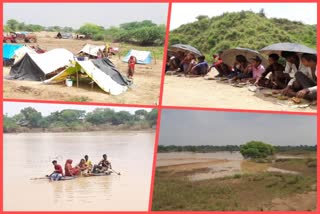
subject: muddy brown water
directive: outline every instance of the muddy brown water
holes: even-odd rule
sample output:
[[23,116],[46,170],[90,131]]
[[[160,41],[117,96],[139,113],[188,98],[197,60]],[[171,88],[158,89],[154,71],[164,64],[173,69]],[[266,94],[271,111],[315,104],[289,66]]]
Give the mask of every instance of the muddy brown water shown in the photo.
[[[255,163],[244,160],[240,152],[224,152],[202,153],[180,152],[172,153],[159,153],[157,157],[157,164],[158,170],[177,172],[190,171],[199,169],[203,169],[207,168],[206,172],[197,172],[191,175],[188,175],[189,180],[193,181],[211,179],[224,177],[231,176],[238,174],[244,173],[250,170],[250,172],[266,171],[273,172],[280,172],[284,173],[297,174],[297,172],[270,167],[264,164]],[[293,158],[290,156],[281,155],[281,156],[275,158]]]
[[[91,210],[102,211],[146,211],[148,207],[150,190],[154,146],[155,136],[154,132],[90,132],[86,133],[48,133],[4,134],[4,211],[43,211],[47,210],[58,211],[87,211]],[[31,180],[31,178],[41,177],[53,171],[51,161],[56,158],[60,164],[64,167],[65,160],[70,158],[74,160],[73,165],[77,163],[86,153],[95,164],[100,160],[103,153],[107,153],[112,163],[113,169],[122,172],[120,176],[113,174],[109,176],[98,177],[80,178],[68,181],[50,182],[46,180]]]

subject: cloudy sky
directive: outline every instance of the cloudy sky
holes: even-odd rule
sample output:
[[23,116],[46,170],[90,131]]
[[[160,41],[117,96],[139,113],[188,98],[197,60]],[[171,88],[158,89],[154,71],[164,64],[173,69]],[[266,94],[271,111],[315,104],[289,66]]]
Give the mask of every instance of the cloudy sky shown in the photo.
[[196,17],[199,15],[207,15],[210,17],[222,15],[225,12],[237,12],[243,10],[251,10],[255,12],[259,12],[263,8],[267,17],[270,18],[286,18],[290,20],[297,21],[301,21],[306,24],[317,24],[317,8],[316,3],[196,3],[196,5],[191,3],[176,3],[172,5],[172,9],[170,26],[170,30],[174,29],[180,26],[180,25],[196,21]]
[[275,145],[316,145],[316,116],[310,116],[293,115],[277,114],[245,113],[227,112],[176,110],[163,110],[161,116],[160,138],[159,145],[238,145],[243,144],[251,140],[260,140]]
[[66,26],[75,28],[79,28],[83,23],[94,23],[105,27],[116,26],[123,23],[136,21],[151,20],[155,23],[160,24],[166,24],[168,5],[167,3],[4,3],[3,12],[3,19],[4,23],[9,19],[13,19],[30,24],[39,24],[45,26]]
[[[127,111],[131,113],[133,113],[137,110],[142,109],[144,108],[121,107],[109,107],[101,106],[81,105],[76,105],[56,104],[29,103],[11,102],[4,102],[3,109],[3,113],[12,116],[20,112],[21,109],[28,107],[32,107],[36,109],[37,111],[41,112],[43,116],[51,115],[50,114],[51,112],[64,110],[65,109],[69,109],[84,110],[88,112],[93,110],[96,108],[110,108],[115,110],[116,112],[121,111]],[[145,109],[146,111],[150,111],[152,109]]]

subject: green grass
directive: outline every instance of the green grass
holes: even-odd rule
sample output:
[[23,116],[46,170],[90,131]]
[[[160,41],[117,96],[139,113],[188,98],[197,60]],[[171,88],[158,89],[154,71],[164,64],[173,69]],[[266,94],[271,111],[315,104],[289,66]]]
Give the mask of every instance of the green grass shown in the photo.
[[215,179],[196,181],[189,181],[186,176],[181,176],[181,173],[175,173],[168,171],[156,171],[152,210],[156,211],[165,210],[219,211],[250,210],[265,210],[274,198],[280,198],[290,196],[293,194],[302,193],[314,190],[312,186],[316,183],[316,167],[308,166],[309,163],[314,163],[315,159],[288,159],[276,162],[271,165],[271,166],[283,169],[299,171],[300,175],[265,172],[250,174],[238,174],[231,176]]
[[77,102],[86,102],[90,101],[89,97],[83,96],[77,96],[72,98],[68,101]]

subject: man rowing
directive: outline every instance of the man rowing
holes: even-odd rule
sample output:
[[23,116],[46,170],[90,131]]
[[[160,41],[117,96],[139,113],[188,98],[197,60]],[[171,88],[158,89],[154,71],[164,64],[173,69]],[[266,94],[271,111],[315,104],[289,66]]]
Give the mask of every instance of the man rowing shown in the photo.
[[108,171],[109,168],[112,169],[111,163],[107,160],[107,155],[105,154],[104,153],[103,158],[97,165],[94,165],[93,172],[94,173],[100,173]]

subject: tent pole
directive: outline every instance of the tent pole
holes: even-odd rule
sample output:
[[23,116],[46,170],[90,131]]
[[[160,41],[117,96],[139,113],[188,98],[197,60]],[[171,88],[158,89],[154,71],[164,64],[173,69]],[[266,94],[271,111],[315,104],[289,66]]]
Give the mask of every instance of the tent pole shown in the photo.
[[154,58],[155,62],[156,65],[156,58],[153,50],[152,53],[152,54]]
[[76,72],[77,85],[77,89],[79,86],[79,74],[78,73],[80,72]]

